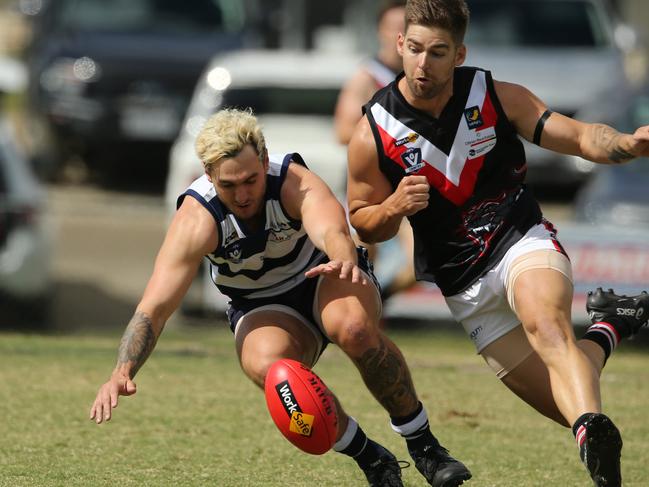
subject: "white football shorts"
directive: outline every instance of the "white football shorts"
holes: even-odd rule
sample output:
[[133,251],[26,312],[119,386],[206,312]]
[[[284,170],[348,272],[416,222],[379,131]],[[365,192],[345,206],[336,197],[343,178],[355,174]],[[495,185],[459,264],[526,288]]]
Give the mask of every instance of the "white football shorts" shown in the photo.
[[[446,298],[447,304],[454,318],[463,326],[479,353],[487,346],[519,325],[520,321],[513,310],[509,300],[513,300],[513,292],[508,296],[508,284],[513,287],[513,280],[522,272],[520,266],[512,266],[516,261],[521,262],[520,257],[539,250],[550,250],[565,254],[556,237],[556,231],[550,223],[545,221],[530,228],[526,234],[508,250],[499,263],[463,292]],[[550,262],[546,267],[553,268],[563,273],[572,283],[572,277],[567,257],[564,265],[555,265]]]

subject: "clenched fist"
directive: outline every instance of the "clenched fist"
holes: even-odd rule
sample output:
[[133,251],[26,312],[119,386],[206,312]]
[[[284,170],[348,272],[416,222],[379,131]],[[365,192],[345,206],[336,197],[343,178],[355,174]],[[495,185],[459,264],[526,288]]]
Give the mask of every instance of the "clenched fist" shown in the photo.
[[425,176],[406,176],[400,182],[397,188],[390,198],[390,206],[393,210],[395,214],[402,216],[409,216],[427,207],[429,202],[429,194],[430,186]]

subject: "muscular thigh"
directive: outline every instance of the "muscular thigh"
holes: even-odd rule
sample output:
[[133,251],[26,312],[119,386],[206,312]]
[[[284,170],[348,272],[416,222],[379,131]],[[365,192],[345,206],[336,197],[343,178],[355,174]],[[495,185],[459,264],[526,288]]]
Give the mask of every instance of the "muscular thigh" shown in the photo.
[[289,358],[297,360],[311,366],[315,364],[322,348],[322,341],[314,330],[310,327],[294,312],[288,309],[284,311],[280,309],[261,310],[249,313],[242,317],[237,325],[235,339],[239,359],[243,367],[255,367],[259,364],[267,365],[281,358]]
[[529,331],[529,326],[541,320],[551,320],[563,323],[570,323],[571,307],[573,292],[569,262],[563,254],[552,250],[540,250],[520,257],[512,264],[508,284],[508,298],[517,315],[525,327]]

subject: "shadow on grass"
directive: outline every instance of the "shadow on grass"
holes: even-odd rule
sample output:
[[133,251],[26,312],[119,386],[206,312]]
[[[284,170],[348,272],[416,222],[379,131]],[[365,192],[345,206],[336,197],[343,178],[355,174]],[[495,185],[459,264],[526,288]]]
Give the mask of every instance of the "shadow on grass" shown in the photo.
[[132,316],[137,303],[135,299],[127,300],[110,295],[96,285],[86,282],[55,282],[50,297],[34,302],[21,302],[5,300],[0,301],[0,331],[53,334],[85,334],[112,335],[122,331]]

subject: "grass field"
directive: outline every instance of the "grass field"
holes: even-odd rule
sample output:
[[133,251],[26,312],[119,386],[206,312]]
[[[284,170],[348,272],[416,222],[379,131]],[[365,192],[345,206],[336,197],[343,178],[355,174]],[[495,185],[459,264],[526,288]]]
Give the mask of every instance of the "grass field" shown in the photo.
[[[120,332],[94,336],[57,336],[0,334],[0,486],[363,486],[365,479],[352,461],[332,452],[316,458],[299,452],[278,433],[266,410],[262,394],[240,373],[229,332],[221,325],[217,329],[174,327],[165,331],[153,355],[137,377],[138,394],[122,399],[111,423],[98,426],[88,420],[88,410],[98,387],[108,376],[113,366]],[[589,486],[590,480],[579,462],[573,435],[533,411],[504,389],[475,354],[469,341],[457,332],[419,330],[389,332],[409,360],[420,396],[428,409],[433,431],[448,448],[471,468],[474,478],[467,486]],[[624,435],[623,468],[626,487],[647,485],[649,433],[646,411],[649,404],[649,347],[626,344],[608,364],[603,379],[604,408],[610,412]],[[405,443],[390,430],[386,414],[369,395],[347,357],[330,345],[315,370],[337,394],[350,414],[357,418],[368,434],[388,446],[399,458],[406,458]],[[403,470],[405,486],[426,486],[413,467]]]

